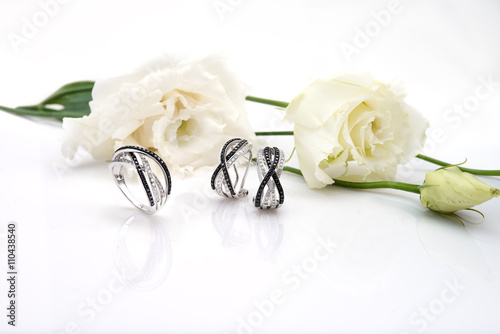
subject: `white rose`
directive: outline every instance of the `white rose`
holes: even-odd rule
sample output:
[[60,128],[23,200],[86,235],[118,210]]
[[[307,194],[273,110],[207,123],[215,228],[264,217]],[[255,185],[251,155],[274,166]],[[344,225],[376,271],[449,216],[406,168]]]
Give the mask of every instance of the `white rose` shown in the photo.
[[310,188],[320,188],[333,183],[332,178],[352,181],[383,180],[394,179],[398,164],[404,164],[420,153],[426,138],[425,133],[428,123],[419,112],[404,102],[404,94],[397,84],[388,85],[375,80],[371,74],[346,74],[335,78],[317,80],[296,97],[292,101],[286,109],[286,118],[294,123],[294,135],[297,154],[301,170],[307,183]]
[[109,159],[117,148],[126,145],[138,145],[158,152],[173,171],[187,173],[197,168],[217,164],[221,147],[229,138],[240,137],[255,143],[256,138],[244,110],[245,93],[242,85],[224,63],[225,59],[215,55],[196,61],[184,61],[176,63],[174,59],[166,57],[152,61],[133,73],[125,76],[97,81],[92,92],[93,99],[90,103],[91,112],[89,116],[75,119],[65,117],[63,126],[66,131],[66,138],[63,147],[63,155],[72,158],[80,146],[85,148],[95,159]]

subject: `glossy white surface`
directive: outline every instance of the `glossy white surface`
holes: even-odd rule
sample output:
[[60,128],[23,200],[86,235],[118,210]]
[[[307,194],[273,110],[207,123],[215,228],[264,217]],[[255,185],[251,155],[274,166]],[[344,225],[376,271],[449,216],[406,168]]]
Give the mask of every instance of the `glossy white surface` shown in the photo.
[[[172,194],[164,208],[155,216],[144,216],[132,206],[117,189],[104,161],[94,161],[82,153],[76,162],[65,161],[59,153],[63,133],[58,122],[23,118],[0,112],[0,206],[0,268],[6,268],[6,223],[18,222],[18,326],[10,327],[2,310],[0,328],[1,333],[362,333],[476,333],[499,332],[498,303],[500,296],[500,217],[498,198],[477,207],[487,216],[482,224],[460,224],[423,209],[416,195],[387,190],[365,192],[333,187],[312,192],[298,176],[286,173],[282,177],[286,200],[282,209],[266,213],[252,207],[251,198],[257,187],[257,173],[252,170],[247,184],[251,194],[249,200],[227,201],[213,194],[209,185],[211,170],[183,179],[173,176]],[[387,1],[220,1],[159,1],[70,1],[60,6],[52,18],[16,54],[6,35],[21,32],[24,18],[32,19],[42,8],[38,1],[0,2],[1,51],[0,104],[10,106],[35,104],[65,82],[88,79],[136,66],[138,60],[165,50],[190,55],[223,49],[253,95],[288,101],[314,78],[351,68],[368,69],[381,78],[402,77],[407,84],[408,101],[432,121],[426,153],[457,164],[467,157],[470,167],[499,169],[500,80],[499,5],[496,1],[423,1],[400,4],[401,8],[349,61],[342,52],[341,43],[354,43],[358,29],[370,29],[376,13],[390,8]],[[289,129],[280,123],[281,113],[268,106],[247,103],[255,131]],[[400,180],[421,184],[425,172],[435,167],[415,160],[398,175]],[[269,137],[267,142],[282,148],[288,156],[294,146],[291,137]],[[7,287],[6,279],[0,279],[0,308],[5,310]],[[478,90],[488,96],[477,99],[477,107],[457,108],[474,100]],[[230,7],[220,16],[215,6],[222,3]],[[484,179],[500,188],[499,177]],[[475,223],[478,217],[466,214]],[[482,84],[490,77],[492,85]]]

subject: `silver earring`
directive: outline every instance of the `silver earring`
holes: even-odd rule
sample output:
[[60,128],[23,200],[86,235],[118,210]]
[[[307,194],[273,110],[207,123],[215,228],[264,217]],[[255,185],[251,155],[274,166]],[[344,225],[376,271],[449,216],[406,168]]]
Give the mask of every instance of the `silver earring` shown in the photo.
[[[220,163],[215,170],[211,179],[211,188],[220,196],[228,198],[240,198],[248,195],[248,190],[244,189],[244,185],[252,158],[252,151],[251,153],[252,144],[245,139],[237,138],[233,138],[224,144],[220,153]],[[248,163],[243,176],[241,180],[238,192],[236,190],[240,178],[235,164],[238,158],[248,155]],[[235,180],[233,181],[230,176],[229,171],[233,166],[235,175]]]
[[[283,151],[275,147],[266,147],[259,150],[257,156],[257,168],[259,179],[261,183],[259,187],[256,195],[253,200],[255,207],[258,207],[262,209],[278,209],[284,202],[284,192],[279,179],[283,169],[285,157]],[[267,192],[263,192],[267,186]]]

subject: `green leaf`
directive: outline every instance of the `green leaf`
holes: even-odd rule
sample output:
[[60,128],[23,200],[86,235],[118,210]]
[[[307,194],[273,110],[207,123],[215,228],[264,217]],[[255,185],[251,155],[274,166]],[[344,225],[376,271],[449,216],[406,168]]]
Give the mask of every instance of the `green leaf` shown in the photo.
[[0,106],[0,109],[9,112],[24,115],[55,118],[61,120],[65,117],[74,117],[72,118],[82,117],[90,114],[90,110],[89,103],[92,99],[92,90],[94,86],[94,81],[80,81],[67,84],[63,86],[37,105],[27,106],[22,106],[15,108],[11,108]]
[[454,213],[445,213],[437,211],[430,209],[429,210],[431,211],[446,218],[452,219],[460,223],[464,226],[466,226],[465,225],[462,219],[464,219],[463,218],[459,216]]

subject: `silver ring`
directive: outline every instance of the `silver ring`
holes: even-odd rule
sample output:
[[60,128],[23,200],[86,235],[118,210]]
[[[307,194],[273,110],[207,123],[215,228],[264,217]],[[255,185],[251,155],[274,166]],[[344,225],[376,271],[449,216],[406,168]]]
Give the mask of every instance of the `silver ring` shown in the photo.
[[[284,202],[284,192],[279,179],[283,169],[285,157],[283,151],[275,147],[266,147],[259,150],[257,156],[257,168],[259,179],[261,183],[259,187],[256,195],[253,200],[255,207],[259,207],[262,209],[278,209]],[[267,192],[263,192],[267,186]]]
[[[155,153],[147,149],[136,146],[125,146],[116,150],[109,165],[110,172],[113,176],[116,183],[122,192],[133,205],[147,214],[154,214],[163,207],[171,190],[171,179],[169,171],[163,160]],[[146,198],[142,201],[132,194],[125,180],[124,171],[126,167],[135,169],[145,191]],[[161,171],[161,179],[153,171],[153,167],[157,170]]]
[[[230,198],[240,198],[248,195],[248,190],[243,188],[252,158],[252,151],[251,153],[252,144],[245,139],[235,138],[225,143],[220,152],[220,163],[215,170],[212,176],[211,183],[211,187],[219,196]],[[243,177],[241,181],[240,188],[238,192],[235,191],[239,180],[239,175],[235,164],[237,159],[248,154],[248,163]],[[234,183],[233,183],[229,173],[230,167],[234,168],[236,178]]]

